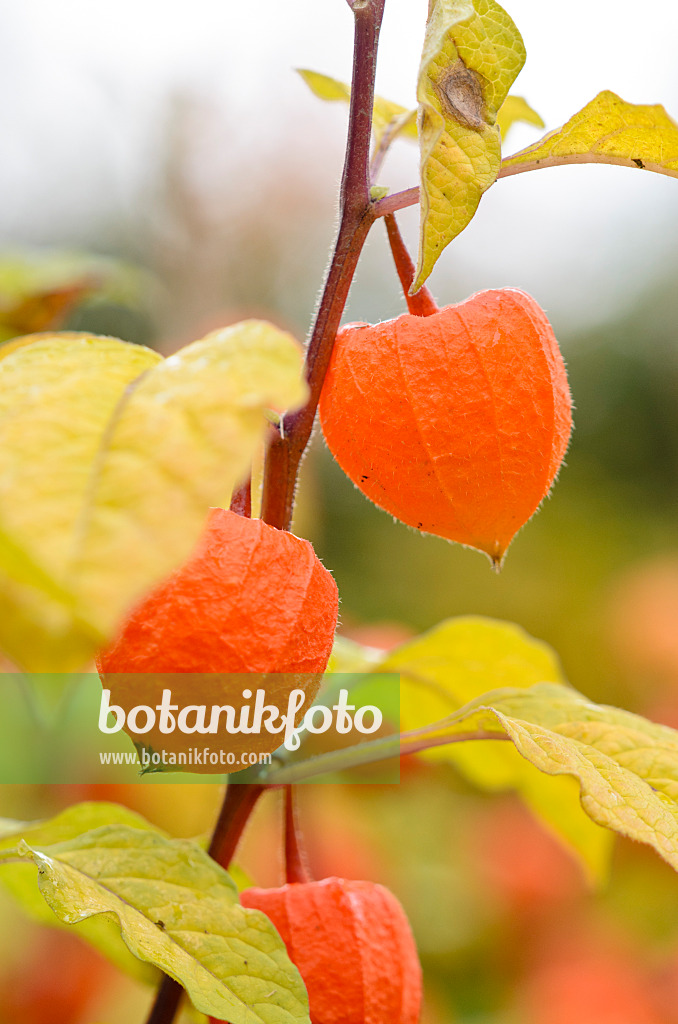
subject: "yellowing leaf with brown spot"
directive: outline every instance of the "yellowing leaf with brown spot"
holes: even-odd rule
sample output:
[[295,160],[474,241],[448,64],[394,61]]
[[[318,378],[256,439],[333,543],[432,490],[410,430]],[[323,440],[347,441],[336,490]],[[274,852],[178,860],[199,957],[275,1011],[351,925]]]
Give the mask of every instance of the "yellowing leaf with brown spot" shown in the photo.
[[83,666],[112,635],[130,605],[188,555],[202,528],[209,506],[227,504],[232,490],[246,472],[266,430],[265,408],[289,409],[305,401],[306,389],[301,380],[301,350],[292,337],[261,321],[247,321],[208,335],[165,361],[151,351],[113,339],[80,335],[44,336],[6,355],[0,366],[0,649],[29,671],[68,671]]
[[493,0],[431,0],[418,82],[421,189],[420,242],[416,276],[411,291],[417,291],[428,277],[442,251],[468,224],[476,212],[481,196],[496,181],[501,161],[501,145],[497,114],[525,60],[525,51],[521,36],[508,14]]
[[[457,712],[470,702],[500,688],[527,689],[543,682],[565,683],[560,664],[553,650],[511,623],[470,616],[446,620],[428,632],[396,649],[377,665],[376,671],[401,673],[401,728],[406,731],[424,727]],[[436,746],[421,755],[433,760],[452,762],[473,784],[490,791],[516,790],[527,805],[579,858],[591,879],[600,882],[607,874],[611,849],[611,835],[592,823],[582,810],[578,797],[578,788],[571,778],[548,779],[534,770],[510,744],[482,740]]]
[[[418,139],[416,112],[377,95],[374,101],[373,124],[376,146],[380,144],[387,129],[392,138],[398,136],[414,141]],[[519,122],[527,123],[544,128],[544,122],[538,113],[520,96],[508,95],[497,115],[497,122],[504,140],[512,124]],[[329,76],[306,69],[296,69],[315,96],[328,102],[340,101],[349,104],[351,90],[349,85]],[[382,198],[373,194],[372,198]]]
[[501,177],[538,168],[580,163],[598,163],[617,164],[678,177],[678,126],[661,105],[637,105],[626,102],[611,91],[604,91],[597,96],[562,127],[548,134],[533,145],[503,160]]

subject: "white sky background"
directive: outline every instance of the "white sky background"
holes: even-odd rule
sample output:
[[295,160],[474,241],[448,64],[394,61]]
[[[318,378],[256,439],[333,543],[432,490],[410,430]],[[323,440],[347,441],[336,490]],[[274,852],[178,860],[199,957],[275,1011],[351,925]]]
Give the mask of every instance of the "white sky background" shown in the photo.
[[[289,145],[305,150],[317,142],[326,152],[322,167],[334,167],[333,190],[341,168],[345,112],[313,99],[290,69],[302,65],[345,79],[350,76],[352,19],[344,0],[48,0],[6,0],[0,8],[0,236],[3,241],[68,244],[107,208],[124,210],[133,201],[152,161],[167,97],[181,89],[208,96],[222,108],[231,147],[246,164],[267,152],[266,139],[287,116]],[[576,325],[605,318],[616,305],[630,303],[651,278],[676,271],[678,263],[678,180],[623,168],[577,167],[523,174],[500,182],[484,197],[477,218],[444,259],[430,282],[440,301],[452,301],[480,288],[512,284],[532,292],[550,312]],[[604,87],[634,103],[660,102],[678,119],[678,5],[672,0],[571,0],[566,6],[537,0],[511,0],[506,6],[524,36],[529,59],[514,88],[538,109],[550,128],[558,126]],[[378,92],[411,106],[428,0],[387,0],[378,74]],[[416,183],[416,151],[402,143],[381,178],[395,189]],[[382,241],[375,241],[362,273],[365,285],[377,273]],[[537,139],[536,130],[520,128],[508,139],[511,150]],[[416,214],[411,210],[402,219],[409,241],[416,242]]]

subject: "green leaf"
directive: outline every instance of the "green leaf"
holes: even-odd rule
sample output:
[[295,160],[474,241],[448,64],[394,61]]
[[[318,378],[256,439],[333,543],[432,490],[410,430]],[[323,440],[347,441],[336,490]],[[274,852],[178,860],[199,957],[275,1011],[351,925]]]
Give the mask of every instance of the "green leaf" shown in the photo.
[[513,95],[509,95],[498,112],[497,122],[504,142],[509,131],[513,124],[520,122],[543,128],[544,122],[540,115],[531,107],[523,97]]
[[31,671],[69,671],[82,667],[112,635],[131,604],[188,555],[204,523],[209,506],[228,504],[233,487],[242,479],[264,435],[266,408],[294,408],[305,400],[306,390],[301,378],[301,349],[291,336],[262,321],[247,321],[208,335],[165,360],[149,350],[113,339],[74,334],[39,336],[0,358],[0,647],[20,666]]
[[71,840],[48,847],[22,842],[15,855],[33,861],[38,869],[38,885],[46,902],[60,919],[71,925],[97,915],[112,915],[133,955],[156,965],[184,986],[197,1010],[237,1024],[290,1024],[308,1021],[308,1004],[304,985],[273,925],[263,913],[241,907],[232,879],[195,842],[169,839],[154,833],[123,825],[104,826]]
[[432,742],[472,730],[504,733],[527,762],[548,775],[573,777],[579,782],[581,805],[591,819],[599,825],[651,846],[678,871],[678,732],[623,710],[594,704],[573,689],[558,683],[541,683],[524,690],[513,688],[486,694],[446,720],[425,731]]
[[501,175],[505,176],[538,168],[579,163],[600,163],[615,164],[654,171],[671,176],[678,176],[678,126],[660,105],[637,105],[626,102],[611,91],[603,91],[559,129],[546,135],[539,141],[503,161]]
[[507,13],[493,0],[431,0],[418,82],[421,190],[420,241],[417,271],[411,292],[418,290],[428,277],[442,251],[468,224],[476,212],[481,196],[496,180],[501,165],[501,145],[497,114],[525,60],[525,51],[521,36]]
[[[159,981],[160,975],[156,967],[133,956],[120,937],[120,930],[110,917],[102,915],[71,925],[56,917],[43,898],[38,888],[33,864],[23,861],[3,862],[0,858],[0,883],[31,919],[43,925],[69,930],[96,948],[119,969],[140,981],[153,985]],[[15,848],[21,839],[38,846],[45,846],[73,839],[85,831],[112,824],[126,825],[138,829],[154,830],[153,826],[136,813],[118,804],[102,802],[85,802],[68,808],[50,820],[33,822],[22,822],[0,819],[0,853]]]
[[[445,621],[430,631],[390,653],[375,669],[381,672],[399,672],[401,676],[401,728],[407,731],[427,726],[456,712],[470,702],[499,687],[526,689],[543,682],[565,683],[556,653],[546,644],[536,640],[513,624],[476,617],[462,617]],[[474,784],[489,791],[516,790],[530,809],[578,855],[591,879],[601,881],[607,873],[611,848],[611,836],[593,824],[582,811],[578,798],[578,787],[569,779],[551,780],[538,775],[509,744],[478,741],[437,747],[425,752],[427,758],[452,762]]]

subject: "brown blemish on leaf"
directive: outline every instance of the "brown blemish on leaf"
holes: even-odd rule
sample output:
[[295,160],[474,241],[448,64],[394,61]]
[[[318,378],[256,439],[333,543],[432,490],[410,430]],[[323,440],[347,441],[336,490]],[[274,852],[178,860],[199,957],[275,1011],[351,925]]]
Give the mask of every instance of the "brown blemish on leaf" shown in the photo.
[[480,76],[474,71],[466,66],[459,57],[441,76],[435,86],[444,114],[464,127],[477,131],[482,130],[486,125],[486,106],[482,91]]

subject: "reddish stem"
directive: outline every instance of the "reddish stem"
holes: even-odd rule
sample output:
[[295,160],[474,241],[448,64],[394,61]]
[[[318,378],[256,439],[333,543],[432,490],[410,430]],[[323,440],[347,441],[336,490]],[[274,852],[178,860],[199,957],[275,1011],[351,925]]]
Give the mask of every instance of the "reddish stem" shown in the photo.
[[[290,525],[299,465],[311,435],[320,394],[336,335],[362,247],[375,218],[370,193],[369,156],[378,42],[385,0],[354,0],[350,4],[354,17],[354,53],[347,147],[340,194],[340,227],[307,350],[305,374],[311,394],[307,406],[284,419],[281,430],[272,429],[273,437],[266,459],[261,519],[277,528],[288,529]],[[228,864],[250,813],[263,787],[254,784],[229,786],[209,851],[224,867]],[[172,1024],[184,989],[166,975],[146,1024]]]
[[[420,199],[420,186],[414,186],[408,189],[388,195],[373,204],[373,211],[375,218],[379,218],[419,203]],[[527,162],[514,165],[510,163],[502,165],[497,175],[498,179],[517,174],[558,164],[557,157],[551,164],[543,160],[538,163]],[[595,155],[584,160],[573,157],[571,162],[598,162]],[[613,163],[615,161],[602,155],[599,162]],[[560,162],[563,166],[568,163],[568,157],[563,157]]]
[[373,211],[375,218],[384,217],[387,215],[416,204],[420,199],[420,191],[419,186],[415,186],[409,189],[389,195],[375,202],[373,207]]
[[[225,796],[208,851],[211,857],[223,867],[228,868],[247,821],[259,797],[266,787],[255,784],[228,784]],[[165,975],[159,987],[157,995],[146,1024],[172,1024],[185,989],[171,977]]]
[[231,862],[245,826],[254,807],[266,787],[255,783],[247,784],[229,783],[208,850],[209,855],[226,870]]
[[387,214],[384,219],[393,258],[410,314],[423,317],[439,312],[439,308],[428,288],[424,284],[414,295],[410,295],[410,289],[415,276],[415,266],[406,247],[395,218],[395,214]]
[[160,985],[149,1016],[148,1016],[146,1024],[170,1024],[174,1019],[184,992],[183,987],[172,978],[165,974]]
[[294,788],[286,785],[284,799],[285,816],[284,827],[284,836],[285,874],[287,883],[306,883],[312,880],[307,857],[303,844],[298,818],[298,810]]
[[251,497],[251,477],[247,481],[233,491],[230,506],[230,510],[238,514],[247,518],[251,518],[251,510],[252,506]]
[[280,529],[290,529],[299,466],[312,432],[319,398],[350,287],[362,248],[374,218],[370,192],[369,156],[378,40],[385,0],[363,0],[352,7],[355,21],[354,54],[347,147],[340,194],[340,227],[308,345],[305,372],[310,394],[307,404],[300,410],[284,418],[284,430],[273,433],[266,460],[262,506],[262,519]]

